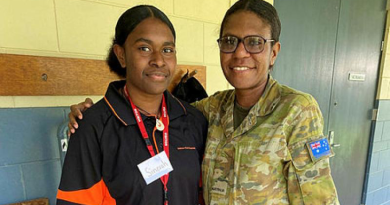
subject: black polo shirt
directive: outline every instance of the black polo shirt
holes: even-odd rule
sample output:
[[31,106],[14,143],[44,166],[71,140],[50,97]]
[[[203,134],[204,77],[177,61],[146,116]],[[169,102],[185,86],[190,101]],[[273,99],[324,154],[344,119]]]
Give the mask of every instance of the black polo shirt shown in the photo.
[[[137,165],[151,157],[148,151],[135,119],[129,101],[118,91],[126,85],[124,80],[110,83],[104,98],[97,103],[83,114],[84,118],[79,122],[79,127],[76,133],[72,135],[65,160],[60,184],[57,197],[57,204],[98,204],[163,205],[163,186],[161,180],[156,180],[147,186],[137,166]],[[174,170],[169,174],[168,189],[169,205],[189,205],[198,203],[198,188],[201,174],[201,165],[207,132],[207,122],[204,116],[192,106],[173,97],[169,92],[164,92],[169,118],[169,139],[170,161]],[[142,115],[143,120],[151,142],[153,142],[152,135],[155,124],[155,118]],[[159,151],[163,151],[161,131],[154,131]]]

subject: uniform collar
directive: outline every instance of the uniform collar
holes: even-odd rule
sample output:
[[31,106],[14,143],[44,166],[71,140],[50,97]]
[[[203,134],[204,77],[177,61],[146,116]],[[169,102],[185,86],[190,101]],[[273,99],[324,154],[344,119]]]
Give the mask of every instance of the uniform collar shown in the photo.
[[[265,116],[269,114],[274,110],[276,106],[280,101],[281,96],[280,87],[277,81],[273,79],[271,75],[269,75],[268,81],[265,89],[262,95],[259,100],[252,108],[249,114],[252,113],[256,115],[257,116]],[[235,90],[233,90],[233,91],[227,99],[227,101],[223,103],[225,112],[226,111],[230,110],[234,107],[235,95]]]
[[[125,79],[121,81],[115,81],[110,83],[105,95],[104,98],[105,101],[114,115],[125,125],[132,125],[137,124],[130,104],[130,102],[118,91],[123,88],[126,82]],[[165,91],[164,94],[166,101],[169,119],[172,120],[188,113],[180,101],[173,96],[167,91]],[[144,115],[142,115],[144,121],[147,117]]]
[[231,96],[227,96],[226,100],[223,104],[223,109],[225,114],[221,118],[221,123],[225,132],[225,136],[229,137],[229,136],[233,135],[233,137],[238,136],[245,132],[249,130],[258,123],[257,117],[263,117],[268,115],[272,113],[277,106],[280,101],[281,97],[281,93],[279,84],[269,75],[268,81],[265,89],[262,95],[257,103],[253,106],[248,114],[240,126],[234,131],[233,113],[235,97],[235,90],[229,94]]
[[277,81],[274,80],[270,74],[269,76],[267,84],[267,85],[259,101],[256,103],[251,111],[254,114],[261,117],[268,115],[273,112],[277,105],[280,101],[281,97],[280,86],[279,87]]

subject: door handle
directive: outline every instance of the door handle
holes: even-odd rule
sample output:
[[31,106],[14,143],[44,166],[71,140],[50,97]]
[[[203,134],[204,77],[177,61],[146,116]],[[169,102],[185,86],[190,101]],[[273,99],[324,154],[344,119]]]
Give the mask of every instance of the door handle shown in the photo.
[[329,131],[328,139],[329,141],[330,146],[334,148],[342,146],[339,144],[334,144],[334,131]]

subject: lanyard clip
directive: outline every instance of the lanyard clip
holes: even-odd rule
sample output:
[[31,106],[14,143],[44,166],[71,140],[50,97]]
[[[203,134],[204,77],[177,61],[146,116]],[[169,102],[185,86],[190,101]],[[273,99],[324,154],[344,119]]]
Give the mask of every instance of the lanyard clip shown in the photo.
[[164,190],[164,205],[168,205],[168,194],[167,190]]

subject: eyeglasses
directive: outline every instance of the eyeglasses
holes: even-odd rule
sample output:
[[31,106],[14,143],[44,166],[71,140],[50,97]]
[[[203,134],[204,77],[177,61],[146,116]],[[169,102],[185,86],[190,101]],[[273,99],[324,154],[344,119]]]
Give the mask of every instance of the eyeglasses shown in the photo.
[[265,49],[264,48],[265,43],[270,42],[274,42],[274,40],[272,39],[266,39],[260,36],[256,36],[252,35],[254,36],[247,36],[242,39],[234,36],[226,36],[219,39],[217,41],[221,52],[226,53],[234,53],[236,50],[240,42],[243,42],[245,50],[250,53],[252,54],[256,54],[261,52]]

